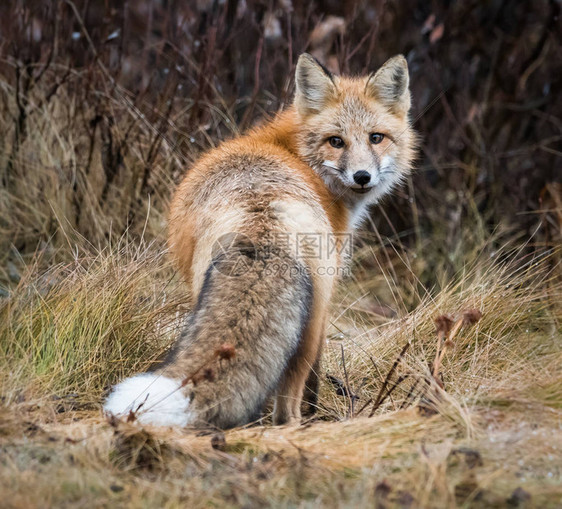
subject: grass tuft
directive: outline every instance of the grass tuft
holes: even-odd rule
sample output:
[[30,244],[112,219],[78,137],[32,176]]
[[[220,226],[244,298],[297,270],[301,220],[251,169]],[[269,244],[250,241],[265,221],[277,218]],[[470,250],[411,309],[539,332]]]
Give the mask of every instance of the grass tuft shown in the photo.
[[46,271],[41,270],[39,260],[28,268],[19,282],[0,303],[0,385],[10,401],[47,394],[52,397],[67,398],[72,395],[82,403],[98,403],[104,389],[131,372],[146,370],[166,349],[174,338],[181,319],[182,299],[173,290],[173,272],[168,265],[165,253],[154,244],[139,250],[123,247],[105,251],[92,256],[83,255],[68,263],[56,264]]

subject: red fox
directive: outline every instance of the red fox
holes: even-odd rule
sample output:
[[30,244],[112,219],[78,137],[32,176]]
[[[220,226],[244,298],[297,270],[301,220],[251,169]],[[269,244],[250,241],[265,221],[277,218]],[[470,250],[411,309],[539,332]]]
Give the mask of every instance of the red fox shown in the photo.
[[[259,417],[268,398],[274,396],[273,423],[279,424],[300,422],[303,396],[307,385],[311,404],[315,403],[317,375],[328,318],[328,308],[339,271],[347,263],[341,251],[342,239],[335,241],[336,249],[327,249],[336,234],[354,231],[368,212],[368,207],[389,193],[408,175],[414,155],[415,135],[409,120],[410,99],[407,63],[403,56],[395,56],[369,76],[351,77],[333,75],[309,54],[302,54],[296,68],[296,92],[293,105],[270,122],[238,138],[226,142],[202,156],[180,184],[172,201],[169,222],[169,245],[172,256],[191,289],[194,307],[168,359],[156,371],[133,376],[117,385],[104,404],[105,412],[119,416],[134,411],[141,424],[212,426],[223,429],[246,424]],[[232,349],[232,357],[197,381],[188,379],[225,343]]]

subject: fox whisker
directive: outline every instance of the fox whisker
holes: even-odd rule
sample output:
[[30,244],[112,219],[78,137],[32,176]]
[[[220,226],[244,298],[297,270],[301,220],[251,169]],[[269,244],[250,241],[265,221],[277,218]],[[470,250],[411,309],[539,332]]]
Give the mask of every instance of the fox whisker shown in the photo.
[[330,168],[339,171],[337,172],[341,172],[344,170],[339,167],[332,161],[328,160],[324,160],[322,163],[322,166]]

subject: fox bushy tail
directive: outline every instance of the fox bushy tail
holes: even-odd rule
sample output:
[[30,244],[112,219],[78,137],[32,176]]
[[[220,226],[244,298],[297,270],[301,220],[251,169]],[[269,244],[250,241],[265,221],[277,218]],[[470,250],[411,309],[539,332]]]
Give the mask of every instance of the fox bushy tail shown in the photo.
[[[162,425],[210,425],[223,429],[246,424],[258,417],[267,397],[275,390],[291,358],[295,354],[309,317],[312,300],[311,276],[301,262],[292,257],[272,252],[260,254],[259,247],[242,243],[233,251],[215,256],[206,272],[196,305],[189,317],[184,329],[163,365],[154,372],[141,374],[127,379],[116,386],[104,405],[105,411],[116,415],[127,415],[132,409],[140,423]],[[215,350],[226,343],[233,345],[235,356],[227,362],[221,362],[210,378],[183,387],[181,383],[210,358]]]

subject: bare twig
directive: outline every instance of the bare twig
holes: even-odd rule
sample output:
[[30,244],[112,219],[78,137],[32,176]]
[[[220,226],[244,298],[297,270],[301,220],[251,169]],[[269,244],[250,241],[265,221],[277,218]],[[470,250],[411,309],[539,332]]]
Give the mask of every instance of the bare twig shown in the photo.
[[[389,394],[387,391],[388,384],[397,367],[410,346],[409,342],[404,345],[404,346],[399,354],[395,360],[391,368],[387,374],[379,391],[374,401],[373,407],[368,417],[372,417],[376,411]],[[367,402],[363,406],[357,414],[358,415],[373,401],[372,399]],[[390,392],[392,392],[393,388]]]

